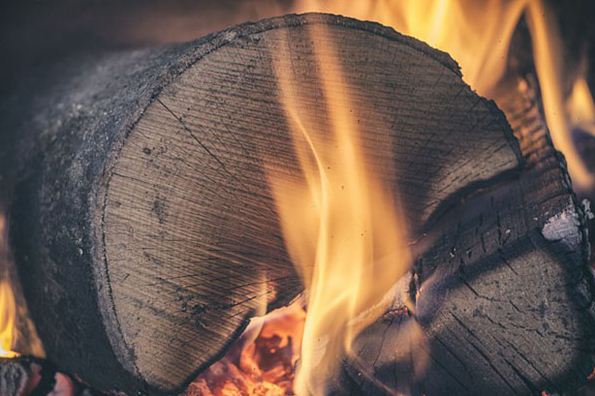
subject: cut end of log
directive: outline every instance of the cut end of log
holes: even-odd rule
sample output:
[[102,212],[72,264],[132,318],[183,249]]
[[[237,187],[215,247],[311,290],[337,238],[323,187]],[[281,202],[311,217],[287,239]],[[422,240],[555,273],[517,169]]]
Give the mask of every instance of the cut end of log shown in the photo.
[[[293,74],[304,76],[299,83],[307,98],[321,97],[319,81],[309,76],[316,66],[308,25],[324,24],[341,56],[343,72],[357,99],[354,109],[366,149],[375,152],[380,162],[396,158],[398,175],[390,174],[393,163],[380,163],[386,185],[399,185],[414,227],[421,227],[439,205],[468,185],[485,180],[519,165],[518,151],[505,121],[495,106],[475,95],[461,80],[455,65],[425,45],[374,25],[331,16],[310,15],[287,17],[226,32],[227,44],[205,55],[185,71],[151,103],[125,140],[112,165],[105,194],[104,225],[106,273],[101,282],[117,325],[111,342],[125,345],[137,371],[148,383],[173,388],[187,380],[192,372],[213,362],[259,307],[288,302],[300,289],[282,240],[262,161],[272,161],[292,177],[300,172],[293,152],[273,68],[273,56],[293,59]],[[324,110],[309,105],[314,127],[329,123]]]

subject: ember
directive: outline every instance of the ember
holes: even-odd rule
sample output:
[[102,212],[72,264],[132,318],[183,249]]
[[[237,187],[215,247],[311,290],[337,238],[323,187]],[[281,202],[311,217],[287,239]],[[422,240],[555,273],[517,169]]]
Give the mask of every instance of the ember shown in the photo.
[[211,366],[198,377],[189,387],[185,396],[229,396],[242,395],[279,396],[293,394],[293,384],[295,369],[300,353],[302,335],[305,317],[302,300],[299,299],[290,306],[273,311],[264,318],[257,318],[253,319],[241,337],[230,349],[222,359]]

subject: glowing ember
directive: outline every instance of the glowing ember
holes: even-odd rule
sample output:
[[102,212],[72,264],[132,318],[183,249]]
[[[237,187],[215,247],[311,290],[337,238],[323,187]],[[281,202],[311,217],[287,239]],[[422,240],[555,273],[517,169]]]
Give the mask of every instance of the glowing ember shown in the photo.
[[277,396],[292,394],[293,383],[296,363],[299,357],[305,314],[300,299],[288,307],[274,311],[264,318],[257,318],[253,319],[241,338],[236,342],[223,358],[200,375],[189,387],[186,392],[186,396],[227,396],[244,395]]

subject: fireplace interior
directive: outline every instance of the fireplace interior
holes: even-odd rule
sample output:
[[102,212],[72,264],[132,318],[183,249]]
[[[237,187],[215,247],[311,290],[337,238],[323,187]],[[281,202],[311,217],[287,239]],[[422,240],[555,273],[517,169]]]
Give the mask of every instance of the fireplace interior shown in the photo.
[[0,74],[0,396],[153,395],[219,396],[344,395],[595,395],[595,262],[592,256],[594,217],[589,203],[595,198],[595,6],[591,1],[515,0],[371,0],[113,1],[4,2],[1,6]]

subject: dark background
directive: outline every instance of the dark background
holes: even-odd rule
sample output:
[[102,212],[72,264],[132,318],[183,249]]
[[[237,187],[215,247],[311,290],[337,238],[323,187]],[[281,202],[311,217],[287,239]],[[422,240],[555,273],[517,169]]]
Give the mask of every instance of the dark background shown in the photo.
[[[175,42],[187,41],[241,22],[287,13],[297,0],[13,0],[0,0],[0,80],[5,90],[34,66],[81,51],[160,45]],[[595,0],[549,0],[559,18],[563,37],[568,52],[565,56],[571,61],[584,49],[593,54],[590,58],[595,60]],[[329,0],[334,1],[362,1],[358,0]],[[413,0],[394,0],[399,1],[417,1]]]
[[174,42],[185,42],[238,23],[286,13],[291,7],[294,1],[280,0],[80,0],[15,0],[11,1],[1,0],[0,6],[0,78],[3,90],[7,90],[34,68],[81,51],[95,51],[161,45]]

